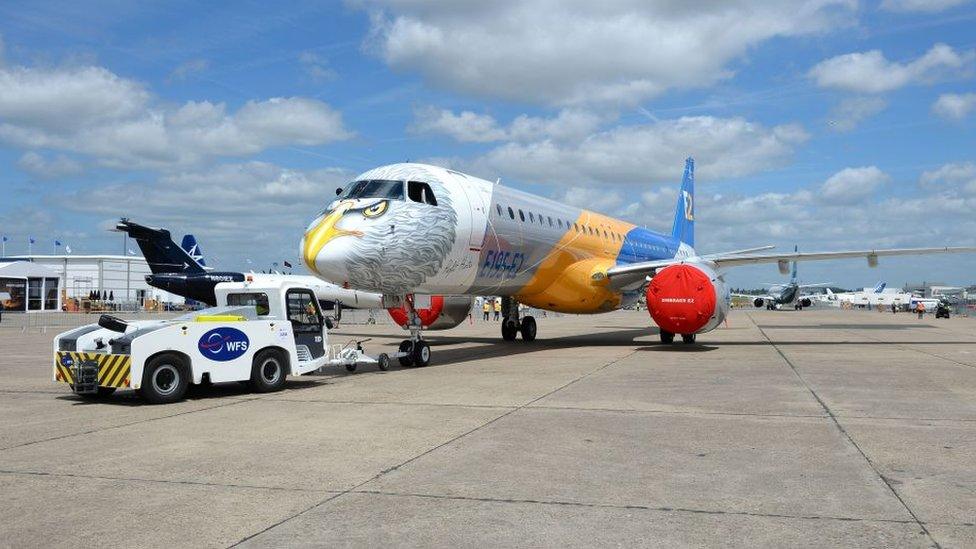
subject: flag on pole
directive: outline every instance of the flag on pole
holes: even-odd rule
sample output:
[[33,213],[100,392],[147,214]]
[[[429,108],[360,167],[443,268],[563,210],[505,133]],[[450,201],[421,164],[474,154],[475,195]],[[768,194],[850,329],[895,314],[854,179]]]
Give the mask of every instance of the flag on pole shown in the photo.
[[292,264],[286,260],[283,263],[284,266],[288,268],[292,268]]
[[35,239],[31,236],[29,236],[28,239],[30,245],[34,244],[35,243]]
[[2,242],[6,242],[8,241],[8,237],[5,235],[3,235],[2,238]]
[[70,245],[66,245],[65,248],[65,250],[67,254],[71,254],[72,253],[71,250]]
[[135,254],[137,253],[130,248],[127,251],[128,254],[131,255],[137,255]]
[[56,239],[54,242],[54,243],[56,247],[59,247],[63,244],[58,240]]

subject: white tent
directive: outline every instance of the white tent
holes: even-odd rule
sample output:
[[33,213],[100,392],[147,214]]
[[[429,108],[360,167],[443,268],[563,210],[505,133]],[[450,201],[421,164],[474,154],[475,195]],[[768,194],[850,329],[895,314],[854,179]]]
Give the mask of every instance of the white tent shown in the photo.
[[24,261],[0,262],[0,294],[3,298],[4,309],[10,311],[48,311],[61,309],[60,282],[60,276],[58,272],[47,267]]

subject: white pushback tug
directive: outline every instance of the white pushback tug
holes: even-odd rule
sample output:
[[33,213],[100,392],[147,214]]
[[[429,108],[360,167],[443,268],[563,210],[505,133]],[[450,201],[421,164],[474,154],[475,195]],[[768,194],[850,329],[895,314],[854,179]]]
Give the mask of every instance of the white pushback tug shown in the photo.
[[222,283],[215,287],[218,306],[166,320],[126,321],[105,314],[97,322],[61,334],[54,339],[54,381],[68,384],[75,393],[89,398],[104,397],[121,388],[135,389],[150,403],[171,403],[182,399],[191,383],[245,381],[257,392],[277,391],[284,387],[287,375],[302,375],[327,366],[342,366],[353,372],[358,364],[373,363],[385,371],[390,365],[386,353],[374,358],[364,354],[360,341],[344,345],[329,346],[330,319],[324,317],[312,289],[286,279],[259,282],[250,281]]

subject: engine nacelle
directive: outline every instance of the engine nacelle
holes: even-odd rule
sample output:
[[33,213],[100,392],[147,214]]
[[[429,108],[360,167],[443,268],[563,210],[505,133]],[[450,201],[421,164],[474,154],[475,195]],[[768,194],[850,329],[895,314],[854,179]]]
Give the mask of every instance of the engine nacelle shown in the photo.
[[728,312],[730,299],[728,289],[723,279],[713,270],[707,266],[696,264],[676,264],[665,267],[654,275],[647,289],[647,306],[653,320],[663,330],[676,334],[692,334],[710,331],[723,322]]
[[755,307],[760,308],[764,306],[766,301],[762,298],[757,298],[755,299],[754,299],[753,303]]
[[808,307],[812,306],[813,302],[810,298],[803,298],[799,300],[799,304],[803,307]]
[[[416,310],[424,328],[431,330],[445,330],[455,327],[468,317],[473,305],[473,298],[464,296],[449,296],[431,295],[430,300],[430,307]],[[400,327],[406,327],[410,319],[405,305],[401,307],[387,309],[391,317]]]

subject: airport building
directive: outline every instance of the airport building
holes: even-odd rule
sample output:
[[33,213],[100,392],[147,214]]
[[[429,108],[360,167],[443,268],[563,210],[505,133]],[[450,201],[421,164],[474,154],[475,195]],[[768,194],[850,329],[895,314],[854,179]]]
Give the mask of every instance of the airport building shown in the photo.
[[[152,272],[143,256],[109,255],[26,255],[21,256],[10,256],[0,259],[0,285],[5,278],[4,272],[18,273],[24,270],[47,275],[30,274],[26,285],[26,309],[22,307],[16,310],[52,310],[48,307],[34,308],[31,304],[37,304],[39,297],[30,297],[38,292],[45,297],[44,304],[54,303],[45,298],[49,295],[49,288],[54,288],[56,282],[57,311],[69,299],[86,299],[96,291],[102,301],[110,301],[122,308],[140,308],[148,299],[171,304],[184,304],[184,298],[149,286],[144,277]],[[38,286],[38,282],[29,282],[38,278],[47,281]],[[13,293],[0,288],[1,292]]]

